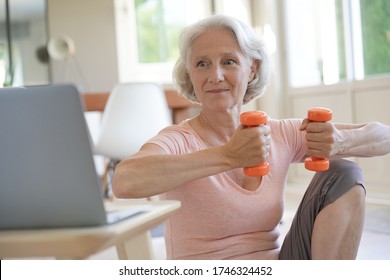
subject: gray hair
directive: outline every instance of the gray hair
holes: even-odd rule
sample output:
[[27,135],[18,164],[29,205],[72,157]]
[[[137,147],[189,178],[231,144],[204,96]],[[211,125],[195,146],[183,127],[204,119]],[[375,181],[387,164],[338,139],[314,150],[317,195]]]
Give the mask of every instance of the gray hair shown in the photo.
[[271,74],[271,57],[267,50],[265,43],[255,32],[252,28],[235,18],[224,15],[213,15],[185,28],[181,35],[179,44],[180,50],[180,56],[175,65],[173,72],[173,78],[180,94],[194,102],[199,103],[194,91],[192,83],[189,76],[188,68],[192,42],[200,35],[206,31],[212,29],[221,29],[231,31],[235,37],[245,57],[252,61],[258,60],[260,63],[256,74],[254,78],[248,85],[243,101],[244,105],[254,98],[262,96],[269,82]]

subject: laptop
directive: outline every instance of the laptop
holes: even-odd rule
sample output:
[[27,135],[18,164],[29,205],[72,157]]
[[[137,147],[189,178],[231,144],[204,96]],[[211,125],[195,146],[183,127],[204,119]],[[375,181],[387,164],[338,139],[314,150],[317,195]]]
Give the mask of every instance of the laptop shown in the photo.
[[100,179],[96,171],[92,149],[92,143],[84,114],[82,99],[75,85],[50,85],[0,89],[0,229],[7,229],[100,226],[116,222],[149,210],[147,205],[136,206],[125,211],[115,211],[108,214],[105,209]]

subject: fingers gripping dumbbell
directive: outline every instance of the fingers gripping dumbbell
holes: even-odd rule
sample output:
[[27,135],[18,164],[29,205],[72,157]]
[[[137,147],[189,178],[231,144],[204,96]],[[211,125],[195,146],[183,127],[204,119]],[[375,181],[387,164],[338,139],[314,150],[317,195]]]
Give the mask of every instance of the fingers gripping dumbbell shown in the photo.
[[[307,117],[309,121],[314,122],[326,122],[331,120],[332,118],[332,111],[329,109],[320,107],[316,107],[308,110],[308,115]],[[329,169],[329,160],[325,158],[320,158],[312,156],[311,158],[307,158],[305,161],[305,168],[312,171],[324,171],[328,169]]]
[[[240,120],[242,124],[248,127],[253,127],[258,126],[264,124],[266,124],[267,120],[267,116],[265,112],[259,111],[248,111],[250,112],[245,112],[240,115]],[[261,164],[256,166],[249,167],[245,167],[244,169],[244,173],[248,176],[263,176],[269,173],[269,163],[265,162]]]

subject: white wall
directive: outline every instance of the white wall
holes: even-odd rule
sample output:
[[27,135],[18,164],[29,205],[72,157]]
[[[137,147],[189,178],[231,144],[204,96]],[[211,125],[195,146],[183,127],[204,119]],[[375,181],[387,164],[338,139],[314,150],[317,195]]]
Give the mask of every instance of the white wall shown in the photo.
[[52,70],[52,79],[53,83],[73,82],[78,85],[82,92],[88,92],[109,91],[118,81],[118,69],[116,43],[116,36],[113,0],[48,0],[48,30],[50,38],[66,35],[74,40],[76,48],[76,55],[72,58],[65,61],[51,60]]

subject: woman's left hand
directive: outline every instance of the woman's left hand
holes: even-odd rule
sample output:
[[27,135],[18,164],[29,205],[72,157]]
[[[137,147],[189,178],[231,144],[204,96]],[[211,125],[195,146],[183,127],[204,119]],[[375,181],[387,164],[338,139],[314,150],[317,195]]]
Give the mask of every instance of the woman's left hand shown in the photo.
[[309,121],[306,117],[303,121],[300,128],[301,131],[306,131],[307,148],[307,152],[310,156],[314,156],[320,158],[328,158],[336,154],[339,150],[340,144],[339,146],[341,136],[340,135],[339,130],[335,127],[333,123],[329,122],[315,122]]

